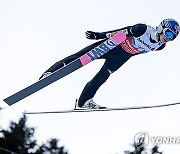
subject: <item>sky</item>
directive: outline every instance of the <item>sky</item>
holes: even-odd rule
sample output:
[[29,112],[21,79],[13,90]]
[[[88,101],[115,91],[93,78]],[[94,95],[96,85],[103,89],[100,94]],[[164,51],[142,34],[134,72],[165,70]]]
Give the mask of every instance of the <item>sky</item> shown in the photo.
[[[74,1],[64,0],[30,0],[0,0],[0,68],[1,72],[0,89],[0,105],[3,109],[0,114],[1,124],[6,129],[9,125],[10,121],[18,121],[24,112],[51,111],[74,109],[75,100],[79,97],[84,86],[99,71],[105,60],[98,60],[91,63],[32,95],[9,107],[3,100],[3,99],[28,86],[37,81],[43,72],[56,62],[70,55],[97,41],[89,40],[85,38],[85,31],[90,30],[97,32],[102,32],[116,29],[140,23],[144,23],[153,27],[158,26],[161,21],[166,18],[173,18],[180,22],[179,0],[166,1],[162,0],[157,1],[153,0],[149,1],[139,0],[134,1],[130,0],[123,1],[119,0],[78,0]],[[35,136],[40,144],[50,138],[55,137],[60,139],[60,145],[64,145],[69,154],[97,154],[101,153],[106,154],[119,154],[126,150],[130,150],[135,135],[140,132],[148,132],[150,136],[180,136],[179,112],[180,105],[170,107],[138,110],[82,113],[58,114],[28,115],[28,126],[36,128]],[[180,52],[178,47],[180,39],[179,36],[176,40],[167,44],[166,48],[161,51],[139,55],[132,58],[111,76],[108,80],[98,91],[93,100],[98,104],[112,108],[115,107],[125,107],[148,106],[162,104],[176,103],[180,101],[180,72],[179,72],[180,60],[179,62]],[[180,149],[179,144],[160,144],[160,149],[166,154],[177,154]]]

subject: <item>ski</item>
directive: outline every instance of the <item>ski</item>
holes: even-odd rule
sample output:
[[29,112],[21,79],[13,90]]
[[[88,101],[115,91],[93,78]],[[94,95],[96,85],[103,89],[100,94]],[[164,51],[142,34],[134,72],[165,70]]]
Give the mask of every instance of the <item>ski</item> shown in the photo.
[[98,109],[80,109],[78,108],[77,110],[77,108],[70,110],[53,111],[45,112],[28,112],[25,114],[52,114],[57,113],[55,114],[62,113],[70,113],[85,112],[92,112],[107,111],[117,111],[121,110],[119,111],[128,110],[134,110],[145,109],[149,109],[158,108],[167,107],[171,106],[180,105],[180,102],[176,102],[178,103],[164,104],[158,105],[146,106],[130,107],[118,108],[114,108]]
[[111,50],[116,47],[126,39],[126,35],[124,33],[120,32],[119,32],[112,37],[106,40],[95,48],[90,51],[79,58],[70,63],[62,68],[58,70],[51,75],[43,79],[38,81],[35,83],[8,97],[3,100],[4,101],[9,105],[15,104],[17,102],[45,87],[60,79],[65,76],[78,69],[96,59],[100,57]]

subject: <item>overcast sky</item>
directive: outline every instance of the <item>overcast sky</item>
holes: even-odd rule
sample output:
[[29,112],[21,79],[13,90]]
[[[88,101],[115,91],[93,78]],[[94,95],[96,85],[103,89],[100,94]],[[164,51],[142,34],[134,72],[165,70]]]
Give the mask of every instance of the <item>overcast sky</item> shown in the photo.
[[[43,72],[56,62],[80,50],[90,44],[96,42],[92,40],[85,39],[85,31],[90,30],[100,32],[112,30],[139,23],[143,23],[156,27],[164,18],[173,18],[180,22],[179,0],[153,0],[149,1],[139,0],[134,1],[130,0],[123,1],[117,0],[75,0],[77,1],[59,0],[0,0],[0,69],[1,73],[0,88],[0,107],[4,108],[0,115],[1,121],[1,125],[5,128],[9,126],[10,120],[18,121],[24,111],[30,112],[43,111],[54,111],[74,108],[75,99],[79,97],[84,86],[99,70],[103,64],[104,60],[98,60],[93,62],[73,73],[25,99],[10,107],[2,100],[12,94],[24,88],[37,81]],[[129,144],[133,142],[134,136],[139,132],[144,131],[148,132],[150,136],[180,136],[179,112],[180,106],[173,106],[171,107],[141,110],[83,113],[36,115],[28,115],[28,122],[29,126],[36,127],[36,137],[40,143],[52,137],[59,138],[61,146],[63,144],[70,154],[90,154],[94,153],[109,154],[121,153],[125,150],[131,149]],[[178,37],[175,41],[168,43],[164,50],[136,56],[131,59],[117,71],[113,73],[106,83],[101,87],[95,96],[94,101],[98,104],[109,107],[126,107],[147,106],[161,104],[175,103],[180,101],[180,73],[179,69],[180,63],[180,53],[179,46],[180,38]],[[160,147],[166,154],[177,154],[180,150],[179,144],[161,144]]]

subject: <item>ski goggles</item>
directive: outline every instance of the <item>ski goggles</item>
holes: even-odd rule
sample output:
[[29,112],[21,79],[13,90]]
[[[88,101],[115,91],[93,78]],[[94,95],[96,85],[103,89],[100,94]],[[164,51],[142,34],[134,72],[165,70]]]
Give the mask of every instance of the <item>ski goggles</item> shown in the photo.
[[177,37],[176,36],[170,29],[166,28],[164,30],[163,28],[163,33],[165,36],[167,38],[172,41],[173,40]]

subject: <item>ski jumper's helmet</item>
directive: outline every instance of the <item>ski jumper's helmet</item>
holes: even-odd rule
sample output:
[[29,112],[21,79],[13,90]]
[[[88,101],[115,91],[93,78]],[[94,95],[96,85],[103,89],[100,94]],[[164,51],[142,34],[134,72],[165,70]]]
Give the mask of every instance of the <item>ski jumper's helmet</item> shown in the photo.
[[162,32],[165,36],[171,40],[174,40],[176,38],[180,31],[180,27],[177,21],[173,19],[169,18],[168,19],[164,19],[157,28],[157,31],[160,35]]

